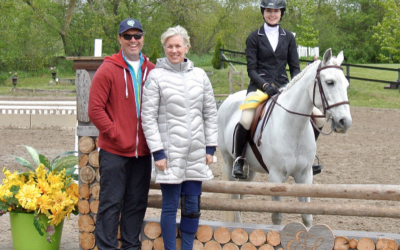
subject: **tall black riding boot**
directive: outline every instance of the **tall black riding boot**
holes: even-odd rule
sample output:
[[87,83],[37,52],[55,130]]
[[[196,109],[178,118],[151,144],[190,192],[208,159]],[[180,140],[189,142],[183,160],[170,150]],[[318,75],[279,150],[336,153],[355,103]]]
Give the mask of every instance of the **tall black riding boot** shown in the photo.
[[235,178],[242,179],[246,179],[247,177],[244,173],[243,169],[244,165],[244,150],[246,146],[248,138],[250,131],[245,129],[240,123],[238,123],[236,133],[234,145],[235,145],[235,156],[236,158],[234,162],[233,169],[233,175]]
[[[318,164],[313,164],[312,167],[313,171],[313,175],[315,175],[321,173],[321,171],[323,167],[320,163],[318,156],[316,156],[317,160],[318,160]],[[322,130],[322,128],[318,128],[320,129],[318,130],[314,128],[315,141],[317,141],[318,138],[320,134],[320,130]]]

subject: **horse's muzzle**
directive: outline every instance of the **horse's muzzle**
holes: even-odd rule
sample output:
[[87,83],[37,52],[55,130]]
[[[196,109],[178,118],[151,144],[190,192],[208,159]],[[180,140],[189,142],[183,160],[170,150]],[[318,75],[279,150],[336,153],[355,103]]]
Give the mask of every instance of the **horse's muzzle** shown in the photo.
[[338,120],[337,120],[333,118],[331,120],[331,128],[334,132],[339,133],[346,133],[349,128],[351,127],[352,123],[352,119],[350,118],[345,117]]

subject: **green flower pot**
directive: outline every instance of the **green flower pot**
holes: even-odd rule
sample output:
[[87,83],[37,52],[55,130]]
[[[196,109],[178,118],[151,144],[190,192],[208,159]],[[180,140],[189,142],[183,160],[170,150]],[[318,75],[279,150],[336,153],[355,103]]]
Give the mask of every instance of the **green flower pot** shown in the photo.
[[[26,213],[10,212],[10,217],[12,237],[13,247],[14,250],[58,250],[60,247],[63,224],[64,220],[55,227],[55,233],[51,237],[52,243],[47,242],[45,233],[42,237],[33,224],[33,213]],[[46,219],[45,215],[40,215],[42,219]]]

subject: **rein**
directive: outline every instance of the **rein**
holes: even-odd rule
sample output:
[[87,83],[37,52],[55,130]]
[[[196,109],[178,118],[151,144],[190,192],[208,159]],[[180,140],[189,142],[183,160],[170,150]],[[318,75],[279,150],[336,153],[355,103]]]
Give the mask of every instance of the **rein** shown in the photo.
[[277,102],[277,101],[279,94],[279,92],[276,98],[271,98],[272,101],[286,111],[292,114],[309,117],[315,117],[322,118],[326,117],[326,114],[327,110],[331,109],[331,108],[345,104],[350,104],[349,101],[345,101],[329,105],[322,87],[322,84],[320,78],[320,71],[321,71],[328,68],[334,68],[341,69],[343,72],[343,68],[340,66],[330,65],[323,67],[321,67],[322,62],[319,66],[314,82],[313,97],[313,105],[316,106],[315,103],[315,90],[318,83],[319,91],[321,97],[323,109],[323,115],[316,115],[312,116],[311,114],[305,114],[292,111],[287,109]]
[[[286,111],[292,114],[313,118],[314,117],[325,118],[327,110],[337,106],[346,104],[350,104],[349,101],[345,101],[329,105],[322,87],[322,84],[320,78],[320,71],[329,68],[335,68],[343,70],[342,66],[329,65],[321,68],[321,62],[317,70],[316,76],[314,81],[313,98],[313,104],[315,107],[315,90],[318,83],[318,85],[320,94],[322,102],[323,110],[323,115],[319,115],[305,114],[292,111],[287,109],[277,102],[278,99],[281,92],[278,92],[278,94],[270,98],[271,103],[266,113],[266,118],[264,118],[261,125],[262,130],[266,125],[276,104]],[[261,145],[262,131],[261,131],[255,143],[252,137],[253,133],[249,141],[249,143],[252,149],[254,154],[261,165],[268,174],[269,172],[268,168],[263,161],[262,156],[259,151],[257,147]],[[312,119],[310,119],[312,126],[322,134],[327,135],[331,134],[333,132],[327,133],[323,133],[316,125]],[[253,124],[257,124],[257,121],[253,121]],[[232,151],[233,153],[233,146]]]

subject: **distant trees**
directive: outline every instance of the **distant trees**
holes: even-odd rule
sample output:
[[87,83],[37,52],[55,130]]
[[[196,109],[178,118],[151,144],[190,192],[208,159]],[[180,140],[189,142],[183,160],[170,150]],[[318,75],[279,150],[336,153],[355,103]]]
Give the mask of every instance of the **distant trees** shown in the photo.
[[385,13],[382,19],[374,28],[374,32],[373,38],[377,40],[378,43],[381,48],[382,53],[379,53],[378,57],[380,61],[389,62],[400,62],[400,6],[399,1],[394,0],[390,0],[382,1],[375,0],[374,3],[375,3],[383,8]]
[[[145,39],[144,54],[151,55],[155,46],[161,49],[160,36],[169,26],[181,25],[187,29],[191,38],[191,52],[200,55],[213,52],[218,40],[224,41],[226,48],[244,52],[246,39],[250,32],[260,27],[263,22],[259,7],[259,0],[243,1],[239,0],[87,0],[0,0],[0,52],[0,71],[19,70],[34,71],[52,63],[53,58],[61,56],[92,56],[94,48],[94,39],[103,39],[103,54],[109,55],[118,51],[117,30],[120,21],[130,16],[141,21],[145,31]],[[281,26],[296,33],[297,44],[305,46],[319,46],[321,52],[331,47],[335,53],[344,50],[348,62],[400,62],[400,4],[398,0],[343,0],[339,1],[323,0],[287,0],[286,12]]]

